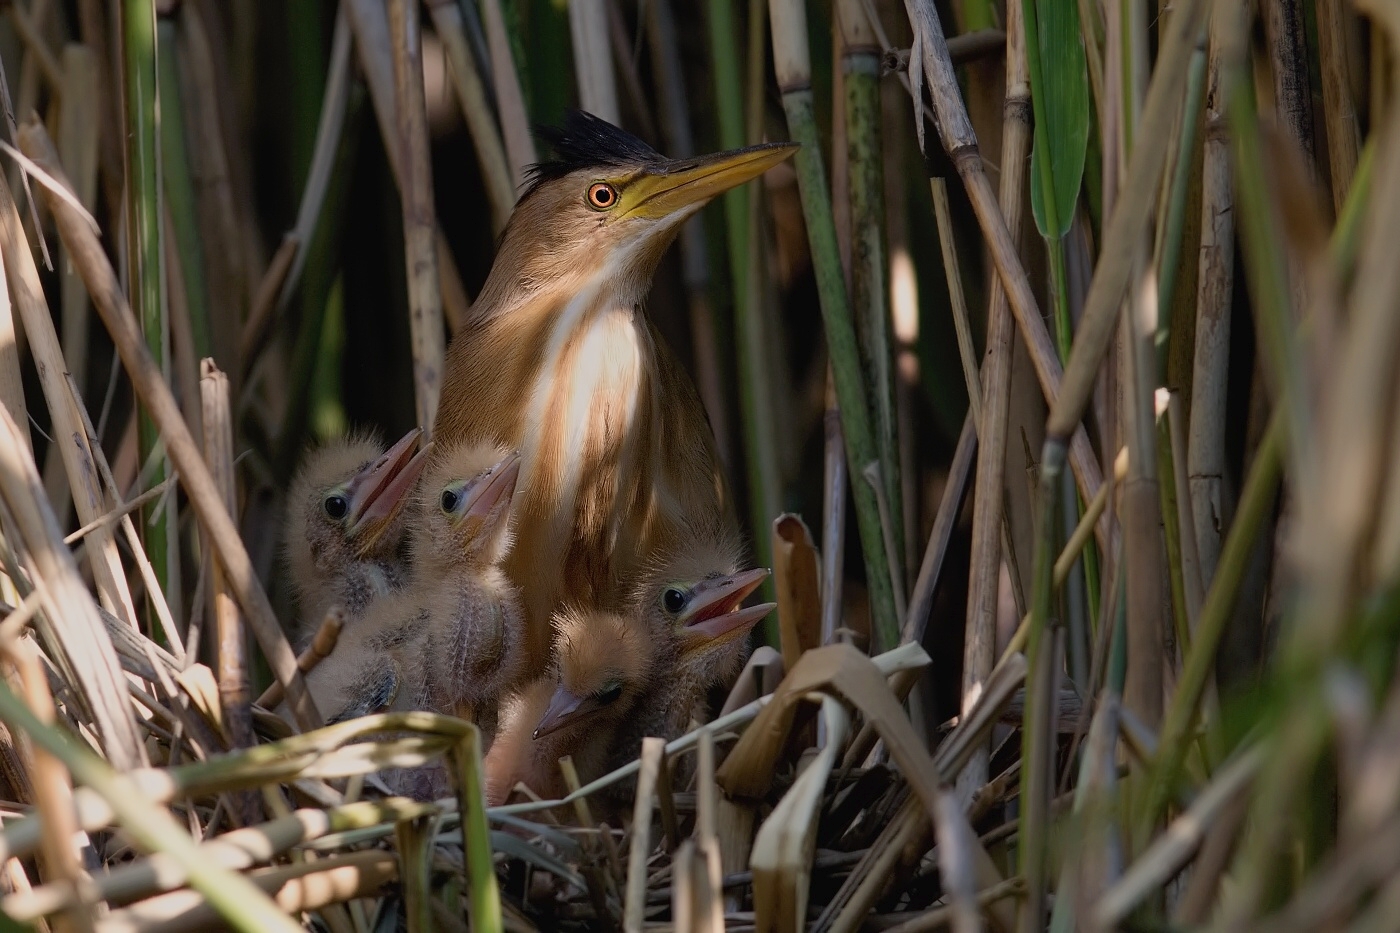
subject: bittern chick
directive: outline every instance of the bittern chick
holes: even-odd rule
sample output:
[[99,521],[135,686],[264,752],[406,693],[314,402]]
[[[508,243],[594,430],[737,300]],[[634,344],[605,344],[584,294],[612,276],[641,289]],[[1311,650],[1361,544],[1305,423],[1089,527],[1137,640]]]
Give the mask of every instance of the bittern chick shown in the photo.
[[486,799],[491,806],[504,800],[516,784],[522,782],[546,799],[561,797],[567,790],[558,762],[561,757],[571,756],[581,782],[586,783],[602,774],[629,716],[656,680],[674,660],[676,642],[657,638],[647,620],[635,614],[589,613],[563,609],[553,620],[556,634],[554,672],[533,682],[503,707],[499,736],[485,759]]
[[551,618],[563,605],[620,612],[627,594],[619,585],[640,570],[647,556],[680,542],[686,522],[727,512],[728,504],[709,421],[692,382],[641,309],[659,260],[683,221],[716,195],[755,177],[795,152],[793,144],[763,145],[697,158],[667,159],[634,136],[590,114],[575,112],[550,136],[558,159],[535,166],[530,184],[513,211],[490,273],[447,357],[435,432],[439,442],[489,440],[521,450],[523,489],[516,525],[517,542],[505,570],[524,592],[534,675],[547,665]]
[[308,682],[318,706],[341,720],[387,709],[424,709],[493,722],[495,704],[502,692],[518,684],[523,658],[522,626],[518,593],[498,568],[510,546],[509,517],[519,471],[519,457],[488,445],[459,445],[443,454],[423,476],[411,519],[409,545],[413,568],[410,586],[371,605],[364,620],[310,676]]
[[308,456],[293,479],[287,500],[284,545],[291,583],[299,605],[303,628],[314,630],[332,605],[340,605],[349,621],[359,617],[374,598],[396,591],[407,582],[408,575],[404,549],[404,508],[426,462],[431,445],[414,454],[421,430],[415,428],[387,450],[373,435],[354,435],[326,444]]

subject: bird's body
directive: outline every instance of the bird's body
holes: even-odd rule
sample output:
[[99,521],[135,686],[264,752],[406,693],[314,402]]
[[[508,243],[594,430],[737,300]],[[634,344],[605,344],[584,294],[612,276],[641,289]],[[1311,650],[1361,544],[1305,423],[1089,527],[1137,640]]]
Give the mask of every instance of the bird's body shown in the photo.
[[523,625],[517,589],[506,580],[499,563],[510,548],[509,519],[518,473],[518,457],[486,443],[449,447],[425,473],[410,521],[409,538],[413,575],[408,586],[371,604],[359,628],[308,676],[308,684],[319,707],[332,711],[338,720],[390,709],[423,709],[475,719],[489,732],[494,729],[496,703],[504,692],[519,685],[523,664]]
[[[636,758],[644,737],[675,738],[687,728],[693,710],[708,689],[733,673],[742,656],[744,637],[773,607],[771,603],[741,610],[740,603],[766,578],[767,570],[738,571],[742,549],[716,518],[700,528],[686,527],[683,544],[649,564],[629,590],[627,609],[620,613],[583,613],[565,611],[556,616],[556,670],[528,686],[506,706],[499,740],[487,760],[489,801],[499,803],[519,781],[546,797],[563,791],[556,760],[569,754],[585,783]],[[611,688],[616,694],[605,702],[597,700]],[[625,795],[627,782],[617,786]]]
[[592,116],[574,113],[554,140],[561,161],[538,165],[533,183],[513,212],[492,269],[460,337],[449,348],[434,435],[442,442],[487,441],[518,449],[522,460],[515,547],[504,568],[524,594],[530,671],[540,675],[548,665],[551,617],[564,605],[605,612],[622,610],[628,594],[620,582],[634,578],[650,555],[679,545],[688,521],[730,514],[713,437],[695,387],[641,310],[656,265],[683,220],[714,195],[789,156],[792,147],[763,147],[683,162],[667,161],[636,138]]
[[351,629],[374,599],[401,590],[410,576],[404,546],[404,507],[426,461],[428,450],[412,453],[421,432],[415,429],[386,451],[381,441],[371,435],[353,435],[327,444],[308,455],[289,487],[284,539],[286,561],[303,628],[309,636],[333,605],[344,610],[346,629]]

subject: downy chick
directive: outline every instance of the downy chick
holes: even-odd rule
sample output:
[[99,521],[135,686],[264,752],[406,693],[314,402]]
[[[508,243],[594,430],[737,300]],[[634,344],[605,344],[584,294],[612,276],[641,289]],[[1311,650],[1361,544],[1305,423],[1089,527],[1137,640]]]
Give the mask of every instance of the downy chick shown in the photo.
[[614,745],[641,698],[651,689],[658,672],[674,661],[677,642],[658,639],[646,620],[635,614],[585,613],[566,609],[555,615],[555,671],[531,683],[503,708],[500,735],[485,759],[487,804],[495,805],[507,798],[515,785],[522,782],[546,799],[557,798],[568,792],[557,760],[571,755],[580,780],[586,783],[604,773]]
[[359,617],[374,598],[399,590],[409,579],[402,545],[405,531],[404,507],[426,463],[432,444],[413,454],[421,430],[414,428],[387,451],[376,437],[357,434],[329,443],[308,455],[292,481],[288,495],[284,542],[289,575],[300,610],[303,631],[310,635],[333,604],[344,609],[348,623]]
[[410,586],[373,603],[362,622],[308,678],[317,705],[339,721],[389,709],[423,709],[475,719],[490,733],[499,696],[517,683],[523,651],[518,593],[497,567],[510,545],[509,514],[519,470],[519,457],[485,444],[459,446],[441,454],[422,479],[408,531],[413,570]]

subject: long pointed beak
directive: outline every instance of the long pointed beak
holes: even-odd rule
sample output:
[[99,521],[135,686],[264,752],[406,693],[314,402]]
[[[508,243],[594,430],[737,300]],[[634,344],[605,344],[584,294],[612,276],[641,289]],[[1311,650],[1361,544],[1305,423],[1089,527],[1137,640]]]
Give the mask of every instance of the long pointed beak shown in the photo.
[[741,602],[761,585],[769,575],[770,570],[760,568],[702,581],[693,588],[691,602],[681,620],[683,626],[681,635],[684,651],[719,640],[727,641],[748,631],[774,608],[774,604],[764,604],[746,609],[739,609]]
[[408,500],[407,493],[413,488],[422,472],[432,448],[431,442],[415,454],[413,450],[423,432],[415,427],[380,457],[353,477],[346,488],[350,506],[348,532],[362,552],[371,549]]
[[685,628],[681,632],[681,652],[685,655],[726,644],[747,635],[755,625],[770,614],[776,607],[776,603],[765,603],[736,610]]
[[625,215],[660,219],[687,208],[700,206],[712,198],[757,176],[794,154],[800,146],[792,143],[770,143],[695,158],[674,160],[650,167],[628,184],[623,196],[625,202],[633,202],[627,209]]
[[561,684],[557,688],[544,715],[538,724],[533,734],[534,739],[542,738],[568,725],[601,708],[595,699],[588,697],[579,697],[568,690]]

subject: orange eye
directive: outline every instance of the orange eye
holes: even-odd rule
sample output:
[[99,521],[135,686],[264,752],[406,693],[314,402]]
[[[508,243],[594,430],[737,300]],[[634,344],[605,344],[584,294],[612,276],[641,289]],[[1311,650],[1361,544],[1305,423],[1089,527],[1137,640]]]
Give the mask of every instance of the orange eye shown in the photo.
[[617,203],[618,193],[612,185],[600,182],[590,186],[587,193],[587,199],[590,206],[599,210],[606,210],[612,208]]

